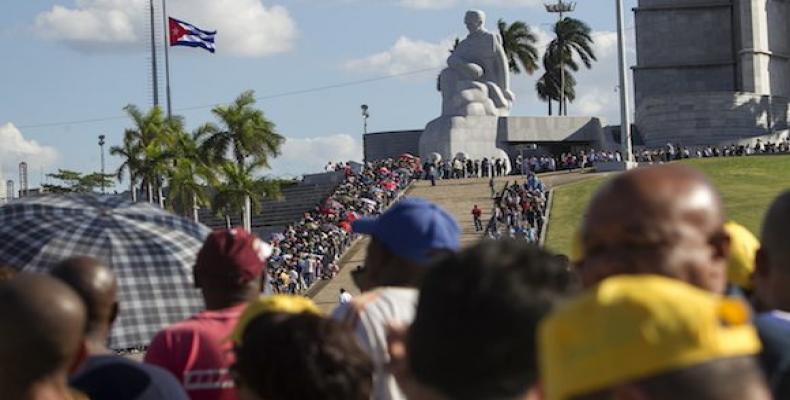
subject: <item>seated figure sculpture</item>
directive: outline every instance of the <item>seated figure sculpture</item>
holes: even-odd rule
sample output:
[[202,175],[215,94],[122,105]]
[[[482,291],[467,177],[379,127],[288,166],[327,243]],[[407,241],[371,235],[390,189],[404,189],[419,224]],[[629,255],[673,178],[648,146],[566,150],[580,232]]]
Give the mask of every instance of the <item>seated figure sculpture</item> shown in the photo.
[[470,34],[458,44],[447,61],[448,66],[439,76],[439,89],[442,93],[442,116],[508,116],[515,97],[510,88],[508,65],[506,55],[502,45],[502,39],[499,34],[490,32],[485,29],[485,14],[478,10],[469,10],[465,16],[465,22]]

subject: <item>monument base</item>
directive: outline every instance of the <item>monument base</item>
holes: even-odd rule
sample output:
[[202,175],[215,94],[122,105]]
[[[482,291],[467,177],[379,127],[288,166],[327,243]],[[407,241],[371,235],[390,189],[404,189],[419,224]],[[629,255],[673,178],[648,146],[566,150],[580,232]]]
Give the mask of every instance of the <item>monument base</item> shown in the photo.
[[433,153],[438,153],[445,160],[452,160],[461,154],[465,159],[480,160],[486,158],[490,160],[501,159],[505,164],[507,173],[511,170],[509,157],[505,151],[497,147],[498,141],[498,117],[492,116],[442,116],[428,123],[419,141],[419,147],[420,157],[424,160],[430,160]]

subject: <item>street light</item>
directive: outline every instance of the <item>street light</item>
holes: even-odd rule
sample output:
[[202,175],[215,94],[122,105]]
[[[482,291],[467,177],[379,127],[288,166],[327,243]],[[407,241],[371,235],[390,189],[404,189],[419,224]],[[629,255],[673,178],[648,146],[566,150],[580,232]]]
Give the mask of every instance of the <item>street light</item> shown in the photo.
[[105,164],[104,151],[105,139],[105,135],[101,134],[103,135],[99,135],[99,140],[101,163],[101,182],[102,194],[106,194],[105,181]]
[[365,104],[361,105],[361,106],[363,122],[363,133],[367,135],[367,121],[370,115],[368,111],[369,107]]

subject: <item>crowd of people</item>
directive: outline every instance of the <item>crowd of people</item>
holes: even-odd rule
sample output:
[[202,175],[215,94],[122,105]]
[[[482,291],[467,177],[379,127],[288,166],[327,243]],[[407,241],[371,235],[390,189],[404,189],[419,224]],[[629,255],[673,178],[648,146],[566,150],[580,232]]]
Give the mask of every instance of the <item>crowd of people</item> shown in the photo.
[[528,172],[526,179],[522,185],[515,179],[512,184],[506,183],[501,192],[496,192],[494,178],[489,180],[493,201],[492,212],[487,224],[483,227],[480,208],[476,204],[471,211],[476,232],[483,232],[487,239],[499,239],[506,238],[519,240],[534,244],[538,243],[543,228],[547,205],[548,190],[539,177],[532,172]]
[[[568,400],[762,400],[790,398],[790,212],[790,191],[779,196],[767,211],[759,240],[745,229],[727,221],[721,197],[703,173],[684,165],[670,164],[637,169],[616,176],[599,189],[588,205],[570,257],[556,255],[522,240],[486,240],[461,250],[459,225],[444,209],[423,199],[405,197],[381,213],[351,220],[351,232],[370,237],[365,259],[354,278],[362,294],[348,299],[327,316],[309,299],[291,294],[261,295],[277,262],[258,237],[241,229],[215,231],[205,240],[194,265],[195,284],[204,297],[204,311],[164,328],[152,339],[142,364],[114,354],[105,346],[115,318],[125,308],[118,295],[118,279],[101,259],[66,257],[50,274],[5,273],[0,284],[0,392],[3,398],[26,400],[140,399],[245,400],[489,399]],[[538,190],[539,179],[528,180],[503,196]]]
[[[790,137],[776,142],[763,142],[760,138],[752,144],[720,146],[687,146],[669,143],[663,147],[655,148],[642,148],[634,150],[634,160],[638,162],[649,163],[667,162],[681,159],[741,156],[768,154],[790,153]],[[587,149],[563,152],[558,155],[546,154],[526,156],[519,154],[513,159],[513,167],[510,173],[516,175],[526,175],[530,172],[538,173],[591,168],[598,162],[623,162],[623,157],[621,151],[611,150],[598,150],[591,148]],[[491,174],[479,173],[487,170],[478,168],[479,161],[466,161],[467,169],[458,173],[451,166],[455,164],[457,160],[446,163],[440,163],[437,179],[445,179],[475,177],[487,177]]]
[[510,171],[507,160],[498,158],[470,159],[457,157],[450,160],[440,160],[436,162],[426,161],[422,166],[424,180],[431,180],[435,185],[435,180],[458,179],[488,177],[497,177],[507,175]]
[[669,143],[665,147],[654,149],[646,149],[635,152],[635,159],[640,162],[666,162],[676,160],[692,158],[701,158],[724,157],[787,153],[790,152],[790,138],[786,138],[780,141],[776,142],[769,141],[765,142],[758,138],[754,143],[741,145],[732,144],[728,146],[714,146],[692,147]]
[[393,200],[397,198],[419,172],[419,162],[405,156],[395,160],[391,159],[363,164],[356,168],[350,163],[339,163],[328,165],[326,169],[342,172],[345,178],[330,195],[322,201],[320,206],[304,214],[301,220],[288,226],[284,232],[275,235],[270,239],[273,247],[269,271],[268,290],[273,293],[285,293],[296,294],[303,293],[319,280],[333,278],[339,270],[338,261],[347,248],[351,245],[354,236],[351,230],[353,221],[363,216],[376,215],[388,207]]

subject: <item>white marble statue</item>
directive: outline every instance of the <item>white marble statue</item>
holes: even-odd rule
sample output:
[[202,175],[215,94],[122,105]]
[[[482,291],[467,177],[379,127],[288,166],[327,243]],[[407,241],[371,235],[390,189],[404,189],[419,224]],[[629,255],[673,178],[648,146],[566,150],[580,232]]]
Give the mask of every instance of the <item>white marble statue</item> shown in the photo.
[[478,10],[469,10],[465,16],[465,22],[470,34],[460,42],[447,61],[448,67],[442,71],[439,80],[439,89],[442,93],[442,116],[508,116],[515,97],[510,90],[510,83],[507,59],[502,44],[502,39],[499,34],[490,32],[485,29],[485,14]]

